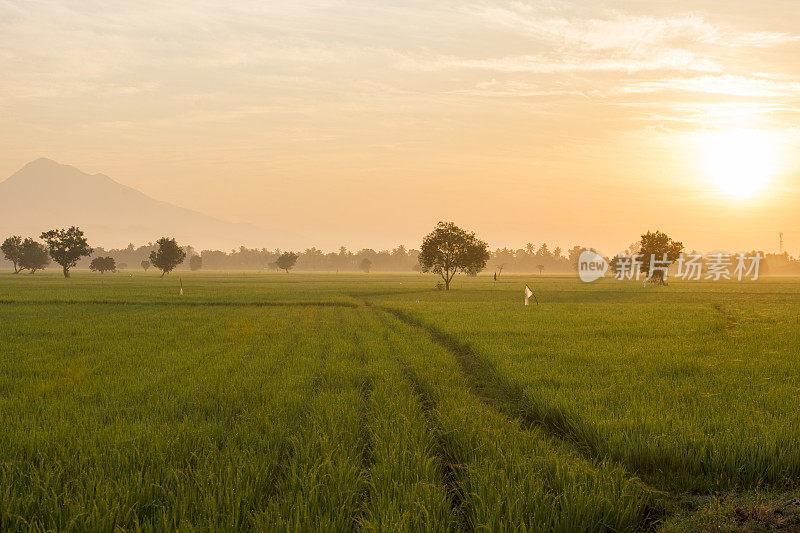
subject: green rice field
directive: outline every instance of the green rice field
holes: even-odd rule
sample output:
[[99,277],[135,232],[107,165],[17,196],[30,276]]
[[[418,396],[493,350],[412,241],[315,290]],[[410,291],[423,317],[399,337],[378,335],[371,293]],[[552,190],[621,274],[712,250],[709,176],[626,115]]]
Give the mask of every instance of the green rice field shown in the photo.
[[[451,292],[436,290],[436,277],[418,274],[174,273],[166,277],[134,271],[103,275],[77,271],[67,280],[54,271],[29,276],[0,273],[0,531],[237,530],[274,531],[721,531],[800,530],[800,279],[767,277],[756,282],[672,282],[664,288],[604,279],[588,285],[571,276],[456,277]],[[539,304],[522,306],[525,283],[533,289]]]

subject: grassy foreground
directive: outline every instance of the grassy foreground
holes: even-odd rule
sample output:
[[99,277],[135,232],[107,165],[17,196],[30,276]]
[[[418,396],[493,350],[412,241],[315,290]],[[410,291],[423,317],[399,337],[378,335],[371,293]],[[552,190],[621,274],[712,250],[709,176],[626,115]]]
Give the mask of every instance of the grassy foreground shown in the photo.
[[[800,282],[786,278],[743,283],[673,283],[664,288],[602,280],[588,285],[571,278],[520,276],[457,278],[451,292],[435,291],[433,276],[369,274],[184,273],[163,278],[138,272],[101,275],[77,272],[69,281],[49,272],[34,275],[0,275],[0,530],[166,530],[179,529],[274,530],[543,530],[564,531],[800,529],[800,501],[794,500],[800,478]],[[521,306],[524,283],[533,287],[540,305]]]

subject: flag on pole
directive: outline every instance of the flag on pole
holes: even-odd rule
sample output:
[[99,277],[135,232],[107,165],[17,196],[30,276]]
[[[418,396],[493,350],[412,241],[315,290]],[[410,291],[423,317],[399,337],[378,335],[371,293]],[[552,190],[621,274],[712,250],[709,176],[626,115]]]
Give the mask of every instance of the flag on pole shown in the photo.
[[529,305],[529,299],[533,294],[529,287],[525,284],[525,293],[524,291],[525,296],[524,305],[527,306]]

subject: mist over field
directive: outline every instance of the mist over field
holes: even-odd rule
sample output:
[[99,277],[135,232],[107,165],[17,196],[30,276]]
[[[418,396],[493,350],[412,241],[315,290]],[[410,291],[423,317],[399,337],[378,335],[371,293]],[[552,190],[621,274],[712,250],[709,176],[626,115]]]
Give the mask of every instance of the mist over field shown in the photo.
[[[189,258],[198,255],[205,270],[262,270],[274,268],[275,261],[281,253],[280,243],[313,240],[275,229],[268,230],[247,224],[227,222],[151,198],[102,174],[89,175],[72,166],[61,164],[44,157],[29,163],[0,184],[0,235],[38,236],[45,229],[77,225],[90,236],[94,257],[112,256],[121,270],[138,268],[155,248],[153,242],[162,235],[173,236],[184,248]],[[364,260],[369,262],[369,270],[389,272],[406,272],[418,270],[418,243],[401,244],[383,250],[370,248],[349,251],[344,245],[332,250],[321,250],[314,246],[295,248],[300,252],[296,269],[310,271],[359,271]],[[556,243],[529,241],[521,247],[498,246],[492,250],[486,269],[490,271],[523,272],[574,273],[577,269],[577,257],[584,248],[594,248],[590,243],[577,243],[563,248]],[[780,252],[774,253],[774,242],[753,250],[765,256],[762,273],[775,275],[800,275],[800,261],[783,251],[783,232],[778,239]],[[640,235],[630,234],[631,244],[618,246],[617,251],[623,251],[634,246]],[[77,268],[89,268],[91,256],[78,261]],[[0,257],[0,265],[10,265],[7,257]],[[178,268],[191,268],[187,261]]]

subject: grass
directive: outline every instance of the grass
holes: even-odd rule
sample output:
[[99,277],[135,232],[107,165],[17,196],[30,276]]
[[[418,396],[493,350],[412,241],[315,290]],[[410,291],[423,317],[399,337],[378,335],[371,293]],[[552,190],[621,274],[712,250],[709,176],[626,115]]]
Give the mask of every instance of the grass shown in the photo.
[[[187,273],[165,277],[137,272],[101,275],[77,272],[67,281],[48,271],[31,276],[0,275],[0,530],[220,529],[225,530],[481,530],[624,531],[754,530],[797,527],[793,498],[800,476],[800,374],[798,370],[800,283],[778,278],[746,283],[674,283],[661,288],[605,280],[585,285],[573,278],[504,276],[496,284],[487,277],[457,279],[451,292],[436,291],[433,277],[409,274]],[[541,305],[521,306],[524,283],[533,287]]]
[[[794,284],[770,283],[743,288],[737,284],[728,285],[729,292],[703,292],[700,287],[675,284],[665,289],[651,288],[613,294],[613,302],[598,300],[597,294],[611,289],[600,289],[595,293],[573,292],[526,312],[503,303],[489,313],[480,303],[429,305],[385,303],[399,317],[432,335],[462,359],[465,369],[505,411],[542,425],[553,433],[573,441],[592,457],[612,457],[650,483],[665,490],[704,491],[793,483],[800,475],[800,446],[798,398],[800,383],[796,363],[800,345],[797,311],[800,297]],[[785,294],[774,294],[776,289],[786,288]]]

